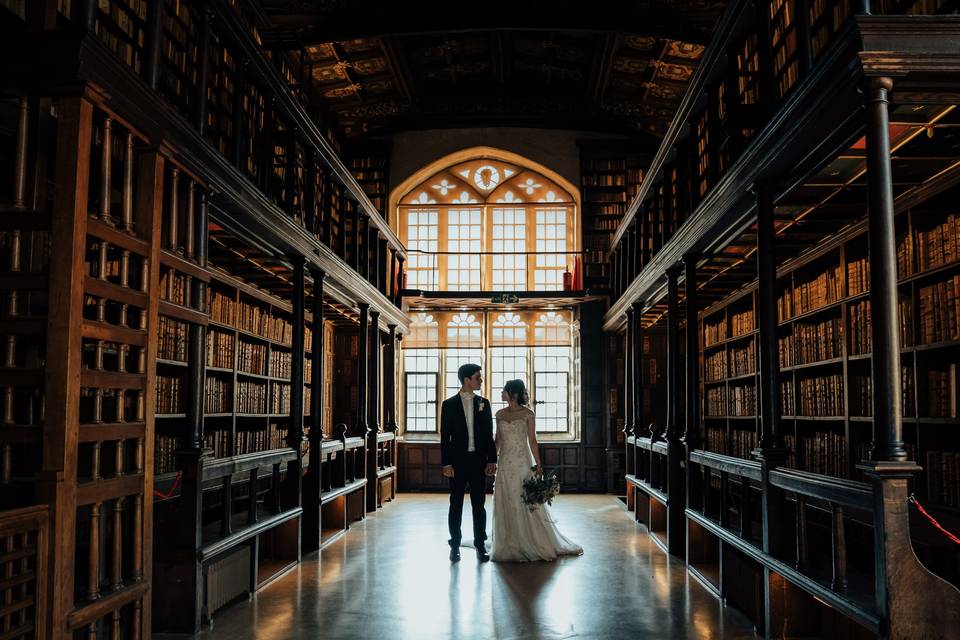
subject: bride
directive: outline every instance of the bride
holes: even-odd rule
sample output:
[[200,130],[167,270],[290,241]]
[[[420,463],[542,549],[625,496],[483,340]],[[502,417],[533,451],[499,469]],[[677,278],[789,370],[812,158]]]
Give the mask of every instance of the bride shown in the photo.
[[562,555],[579,555],[583,553],[582,548],[565,537],[558,531],[547,510],[547,505],[541,505],[532,511],[522,501],[523,481],[530,477],[532,460],[536,465],[534,473],[543,475],[536,437],[535,414],[527,407],[528,397],[523,380],[509,380],[504,387],[501,398],[509,404],[496,414],[497,428],[495,440],[499,458],[494,487],[492,561],[516,561],[553,560]]

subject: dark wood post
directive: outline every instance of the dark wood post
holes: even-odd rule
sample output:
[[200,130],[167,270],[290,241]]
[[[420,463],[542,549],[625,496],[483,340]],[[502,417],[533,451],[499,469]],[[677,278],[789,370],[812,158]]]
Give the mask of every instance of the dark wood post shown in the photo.
[[396,393],[398,382],[396,378],[396,352],[397,340],[396,325],[390,324],[388,328],[388,339],[385,360],[384,390],[385,394],[384,404],[385,410],[384,422],[385,422],[384,430],[396,434],[398,427],[396,420]]
[[[779,381],[779,356],[777,331],[776,258],[773,193],[768,185],[757,185],[757,252],[758,284],[757,307],[759,366],[758,406],[760,415],[760,428],[759,447],[752,453],[761,465],[762,549],[773,556],[786,553],[785,542],[790,536],[785,525],[785,498],[782,491],[771,485],[769,472],[785,462],[787,454],[780,431]],[[749,497],[749,485],[744,480],[742,509],[747,509]],[[768,636],[775,631],[769,616],[765,616],[765,631]],[[768,612],[772,605],[769,590],[764,595]],[[769,570],[764,570],[765,579],[769,577]]]
[[301,548],[305,553],[320,548],[322,526],[320,504],[322,490],[322,445],[324,438],[323,428],[324,384],[325,373],[323,369],[325,348],[323,299],[325,272],[318,269],[313,269],[312,327],[313,339],[311,354],[311,380],[309,450],[308,457],[308,470],[304,477],[303,494],[303,522],[301,538]]
[[[289,413],[290,425],[288,433],[288,446],[299,454],[304,437],[304,367],[305,349],[304,344],[305,322],[305,258],[299,254],[291,257],[293,268],[293,305],[290,406]],[[287,463],[287,476],[284,482],[284,494],[281,499],[286,509],[302,505],[302,459],[300,455]],[[299,551],[300,543],[298,539],[296,547]]]
[[[645,434],[645,418],[643,409],[644,401],[643,378],[644,380],[643,337],[642,319],[643,305],[639,302],[634,302],[632,306],[634,318],[632,338],[634,365],[632,375],[633,389],[633,435],[638,438]],[[641,466],[639,456],[643,456],[645,450],[637,446],[634,460],[634,469],[633,473],[639,477]]]
[[370,360],[369,383],[369,408],[366,467],[367,471],[367,482],[366,507],[368,512],[375,511],[377,507],[378,479],[378,450],[379,446],[378,437],[381,431],[380,420],[380,359],[381,345],[379,325],[380,312],[372,311],[370,315],[370,329],[369,336]]
[[247,119],[243,109],[244,96],[247,90],[246,81],[246,69],[249,62],[241,54],[236,60],[236,75],[232,109],[232,116],[235,132],[233,154],[233,164],[246,174],[246,168],[248,146],[247,139]]
[[[206,353],[206,326],[190,322],[188,337],[189,363],[186,405],[187,421],[191,428],[186,448],[196,450],[202,449],[204,440],[204,425],[203,420]],[[207,263],[208,205],[208,193],[201,191],[199,197],[199,205],[197,213],[194,218],[195,258],[200,267],[205,268]],[[206,283],[198,278],[191,278],[191,297],[195,309],[203,314],[206,310]]]
[[403,291],[405,287],[405,280],[404,265],[405,259],[403,255],[398,255],[397,258],[398,267],[397,269],[396,288],[394,300],[394,304],[399,307],[401,307]]
[[160,0],[156,0],[147,3],[146,24],[145,28],[144,79],[151,89],[157,89],[159,82],[159,74],[162,40],[162,20],[165,3]]
[[213,17],[212,7],[206,6],[200,9],[202,14],[200,29],[197,58],[197,81],[195,98],[195,120],[194,125],[201,137],[205,135],[207,120],[207,90],[209,71],[211,24]]
[[398,298],[397,294],[399,287],[397,279],[397,255],[395,250],[391,248],[390,251],[389,275],[386,295],[396,306]]
[[686,408],[683,440],[686,445],[688,452],[700,446],[700,410],[699,377],[699,305],[697,287],[697,263],[700,255],[695,253],[684,256],[686,329],[685,377],[686,391],[685,404]]
[[355,436],[366,437],[367,430],[366,415],[368,391],[367,366],[367,346],[369,334],[369,304],[361,302],[359,308],[358,345],[357,368],[358,400],[356,422],[353,432]]
[[633,409],[634,405],[633,401],[635,360],[634,355],[634,309],[631,305],[626,311],[626,327],[624,331],[624,387],[623,410],[624,422],[622,430],[624,435],[625,457],[624,465],[626,474],[632,474],[635,467],[635,446],[629,442],[629,438],[635,426],[635,419]]
[[680,389],[680,354],[679,329],[680,317],[678,281],[681,270],[681,265],[674,265],[667,270],[668,291],[667,337],[668,343],[667,366],[667,423],[665,432],[667,444],[667,544],[669,553],[684,558],[686,521],[685,512],[685,493],[683,487],[683,468],[684,450],[680,420],[681,403],[682,399]]

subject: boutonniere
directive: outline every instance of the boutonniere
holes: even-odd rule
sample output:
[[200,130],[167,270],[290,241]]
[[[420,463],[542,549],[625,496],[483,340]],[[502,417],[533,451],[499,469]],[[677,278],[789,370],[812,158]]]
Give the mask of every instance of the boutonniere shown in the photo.
[[485,404],[483,400],[481,399],[482,400],[478,400],[478,408],[481,413],[485,410]]

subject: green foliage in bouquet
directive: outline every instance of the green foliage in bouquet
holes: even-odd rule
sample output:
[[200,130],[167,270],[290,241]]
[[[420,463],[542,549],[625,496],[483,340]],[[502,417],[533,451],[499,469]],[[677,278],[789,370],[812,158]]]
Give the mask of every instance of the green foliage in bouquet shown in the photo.
[[[559,494],[560,486],[559,480],[555,471],[552,471],[541,476],[534,474],[523,482],[523,489],[522,500],[532,512],[544,503],[552,506],[552,499]],[[535,471],[537,467],[531,467],[531,470]]]

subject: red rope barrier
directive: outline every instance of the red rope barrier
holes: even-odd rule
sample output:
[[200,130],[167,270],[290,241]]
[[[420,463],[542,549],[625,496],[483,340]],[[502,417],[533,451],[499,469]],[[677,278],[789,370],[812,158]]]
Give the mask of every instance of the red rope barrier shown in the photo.
[[918,510],[934,527],[940,531],[949,539],[960,546],[960,539],[955,535],[943,527],[934,517],[930,515],[918,501],[914,495],[910,495],[908,501],[914,505]]
[[176,492],[179,487],[182,477],[182,472],[177,472],[172,485],[170,489],[167,493],[163,493],[154,489],[153,493],[155,497],[164,500],[171,498]]

